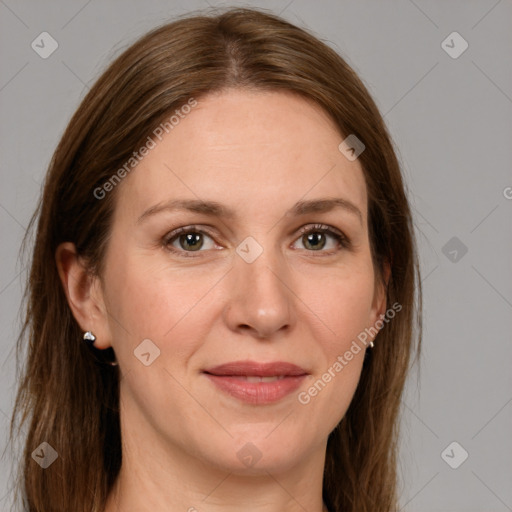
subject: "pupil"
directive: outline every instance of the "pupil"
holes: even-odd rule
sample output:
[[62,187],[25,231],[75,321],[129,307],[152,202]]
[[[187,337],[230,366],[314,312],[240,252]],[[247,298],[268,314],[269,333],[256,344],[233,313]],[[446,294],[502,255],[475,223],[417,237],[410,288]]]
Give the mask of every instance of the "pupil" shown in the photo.
[[186,244],[189,244],[189,248],[196,249],[197,249],[201,248],[202,244],[202,243],[197,247],[193,247],[195,241],[195,243],[196,243],[201,241],[200,236],[202,235],[198,234],[185,234],[187,235],[182,235],[185,239],[186,240]]
[[[311,233],[306,235],[307,239],[307,243],[306,246],[312,244],[309,242],[313,241],[313,245],[316,243],[314,242],[318,243],[318,237],[324,237],[324,234],[322,233]],[[325,244],[325,239],[323,239],[324,244],[321,244],[320,248],[324,248],[323,247]]]

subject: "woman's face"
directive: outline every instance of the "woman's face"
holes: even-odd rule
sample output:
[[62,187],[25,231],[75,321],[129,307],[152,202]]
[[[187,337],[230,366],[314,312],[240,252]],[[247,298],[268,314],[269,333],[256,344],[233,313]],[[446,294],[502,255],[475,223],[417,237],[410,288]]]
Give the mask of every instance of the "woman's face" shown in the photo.
[[[99,298],[108,313],[94,328],[100,346],[113,345],[121,371],[121,411],[123,436],[141,440],[147,449],[196,459],[235,472],[250,471],[250,467],[272,471],[285,470],[324,451],[328,435],[343,417],[357,388],[364,356],[364,347],[348,361],[344,356],[360,333],[373,325],[385,308],[383,290],[375,288],[367,225],[367,194],[360,161],[350,161],[337,149],[343,138],[320,108],[290,93],[231,91],[203,98],[159,141],[117,187],[118,197]],[[261,363],[285,362],[298,366],[303,376],[291,377],[286,367],[268,369],[269,375],[289,375],[273,382],[258,382],[233,374],[258,375],[259,368],[226,369],[227,377],[214,377],[204,372],[221,364],[242,361]],[[329,210],[311,201],[343,199]],[[192,209],[165,207],[176,201],[188,201]],[[333,370],[340,356],[345,362],[341,371]],[[200,202],[215,203],[216,207],[198,206]],[[317,382],[316,393],[307,391]],[[323,375],[330,370],[330,381]]]

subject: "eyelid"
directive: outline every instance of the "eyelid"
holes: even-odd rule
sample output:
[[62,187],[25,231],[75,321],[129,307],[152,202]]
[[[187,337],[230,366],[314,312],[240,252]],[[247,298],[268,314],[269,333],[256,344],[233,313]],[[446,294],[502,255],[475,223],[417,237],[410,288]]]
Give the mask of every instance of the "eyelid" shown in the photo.
[[310,223],[300,228],[298,232],[299,235],[306,234],[304,233],[319,231],[319,232],[334,233],[348,242],[350,241],[348,237],[340,230],[331,225],[318,223]]
[[[214,240],[214,236],[209,230],[197,225],[181,226],[173,230],[168,233],[163,237],[162,242],[163,247],[168,251],[175,254],[184,255],[184,257],[197,257],[194,253],[207,252],[205,251],[190,251],[180,250],[170,246],[170,242],[182,234],[191,233],[199,233],[208,236]],[[322,232],[328,234],[338,242],[341,248],[335,250],[335,254],[343,249],[350,249],[352,245],[351,239],[340,230],[330,225],[317,223],[310,223],[301,227],[297,232],[297,237],[293,240],[295,241],[302,236],[310,232]],[[307,252],[316,253],[321,256],[328,256],[333,254],[332,250],[330,251],[314,251],[305,249]]]
[[179,250],[169,245],[171,241],[179,236],[179,235],[189,233],[191,232],[206,235],[213,239],[214,235],[207,230],[196,225],[190,225],[177,228],[171,231],[164,236],[162,240],[162,245],[164,249],[174,254],[184,255],[184,257],[197,257],[193,254],[196,252],[206,252],[204,251],[189,251]]
[[352,243],[350,238],[345,233],[331,225],[314,223],[312,224],[307,224],[299,229],[298,238],[299,238],[305,234],[312,232],[318,232],[327,233],[336,240],[341,247],[332,251],[306,251],[310,253],[318,253],[318,256],[328,256],[340,252],[342,249],[347,250],[352,250]]

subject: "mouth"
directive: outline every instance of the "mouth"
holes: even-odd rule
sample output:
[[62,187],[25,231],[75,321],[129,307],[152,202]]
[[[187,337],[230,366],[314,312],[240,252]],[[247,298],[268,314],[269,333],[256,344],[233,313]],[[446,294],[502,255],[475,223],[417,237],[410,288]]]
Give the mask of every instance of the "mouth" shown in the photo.
[[[266,382],[264,383],[273,382],[283,379],[283,378],[288,377],[283,375],[277,376],[247,376],[227,375],[222,376],[225,377],[231,377],[231,378],[251,383]],[[213,375],[215,374],[210,374]],[[215,375],[218,376],[220,375]]]
[[309,373],[304,369],[294,364],[280,361],[269,363],[259,363],[252,361],[239,361],[228,363],[203,370],[204,373],[217,389],[231,396],[248,403],[261,405],[276,402],[288,395],[298,388]]

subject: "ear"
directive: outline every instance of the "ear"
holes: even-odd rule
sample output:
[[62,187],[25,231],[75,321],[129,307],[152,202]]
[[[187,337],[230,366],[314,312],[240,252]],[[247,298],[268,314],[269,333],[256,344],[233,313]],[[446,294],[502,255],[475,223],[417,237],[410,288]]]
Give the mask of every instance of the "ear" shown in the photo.
[[382,274],[382,279],[379,279],[376,275],[374,294],[372,305],[371,315],[372,325],[375,325],[376,321],[385,315],[387,304],[386,296],[391,270],[389,262],[386,260],[383,264]]
[[66,242],[59,245],[55,254],[56,264],[68,303],[74,317],[84,332],[89,330],[97,337],[93,347],[100,349],[105,349],[111,347],[111,335],[108,320],[108,315],[99,278],[91,274],[78,256],[74,243]]

